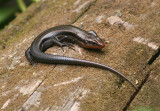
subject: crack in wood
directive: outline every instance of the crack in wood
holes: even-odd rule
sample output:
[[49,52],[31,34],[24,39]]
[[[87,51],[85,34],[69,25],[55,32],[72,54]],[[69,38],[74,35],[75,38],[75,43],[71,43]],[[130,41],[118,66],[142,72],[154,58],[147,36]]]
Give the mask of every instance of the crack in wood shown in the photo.
[[98,1],[96,0],[95,1],[94,0],[92,4],[91,2],[85,11],[84,9],[84,13],[83,11],[71,24],[73,24],[79,20],[79,18],[80,18],[92,7],[90,6],[94,6],[92,5],[94,4]]
[[159,47],[156,53],[152,56],[148,62],[148,65],[150,65],[159,57],[160,53],[160,47]]
[[123,111],[127,111],[129,107],[135,98],[142,88],[148,79],[150,75],[152,70],[150,70],[143,81],[141,83],[138,88],[138,90],[136,90],[130,98],[129,100],[123,109]]
[[41,85],[45,80],[47,78],[45,77],[39,84],[36,89],[32,92],[23,104],[19,111],[24,111],[25,110],[25,106],[24,105],[28,100],[36,91]]
[[[138,94],[144,85],[147,81],[149,77],[152,70],[152,68],[148,73],[145,78],[141,83],[138,88],[138,90],[136,90],[130,98],[129,100],[123,109],[123,111],[129,110],[128,109],[132,102]],[[157,51],[149,60],[147,64],[143,69],[144,71],[146,69],[148,65],[152,65],[153,62],[159,57],[160,53],[160,46]]]

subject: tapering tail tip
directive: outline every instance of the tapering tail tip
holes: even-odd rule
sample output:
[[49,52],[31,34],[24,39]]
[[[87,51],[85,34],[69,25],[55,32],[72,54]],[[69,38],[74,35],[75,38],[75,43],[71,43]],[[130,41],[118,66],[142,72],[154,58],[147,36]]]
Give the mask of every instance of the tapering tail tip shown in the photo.
[[133,87],[134,87],[137,92],[138,88],[134,85]]
[[134,88],[137,92],[138,88],[129,80],[127,80]]

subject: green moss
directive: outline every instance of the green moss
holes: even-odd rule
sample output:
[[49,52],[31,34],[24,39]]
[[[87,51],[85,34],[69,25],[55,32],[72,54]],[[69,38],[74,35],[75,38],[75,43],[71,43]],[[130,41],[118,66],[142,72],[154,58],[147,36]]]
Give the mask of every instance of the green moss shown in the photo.
[[156,110],[150,107],[138,107],[136,108],[130,111],[156,111]]

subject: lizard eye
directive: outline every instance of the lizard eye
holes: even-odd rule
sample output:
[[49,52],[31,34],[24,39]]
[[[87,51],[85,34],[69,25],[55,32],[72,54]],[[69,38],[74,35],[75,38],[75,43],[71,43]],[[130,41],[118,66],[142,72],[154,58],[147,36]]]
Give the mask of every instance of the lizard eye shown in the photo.
[[98,45],[94,42],[91,44],[96,45]]
[[93,45],[93,46],[97,45],[97,43],[93,41],[87,41],[87,44]]

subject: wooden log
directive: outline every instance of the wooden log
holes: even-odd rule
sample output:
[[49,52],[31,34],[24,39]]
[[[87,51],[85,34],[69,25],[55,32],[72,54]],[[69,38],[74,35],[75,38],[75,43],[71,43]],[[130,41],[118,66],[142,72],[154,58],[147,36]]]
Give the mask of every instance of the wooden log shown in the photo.
[[139,1],[139,2],[132,0],[129,1],[121,0],[114,1],[98,0],[43,0],[34,4],[33,4],[23,13],[17,16],[18,17],[0,32],[0,87],[0,109],[7,111],[11,110],[28,111],[32,110],[59,111],[116,111],[127,110],[130,105],[129,102],[133,96],[138,94],[131,85],[123,80],[113,73],[108,71],[90,67],[64,65],[38,64],[35,66],[31,66],[27,60],[24,53],[36,36],[46,29],[59,25],[71,24],[88,31],[93,30],[103,39],[106,41],[106,47],[101,51],[86,50],[74,44],[75,51],[71,49],[65,48],[65,53],[60,48],[55,46],[47,50],[47,53],[63,55],[93,61],[107,65],[117,70],[122,73],[132,81],[139,87],[144,80],[148,75],[147,71],[153,68],[148,67],[148,62],[155,54],[158,49],[160,41],[159,34],[159,25],[156,24],[160,19],[157,11],[160,4],[158,0],[152,1]]

